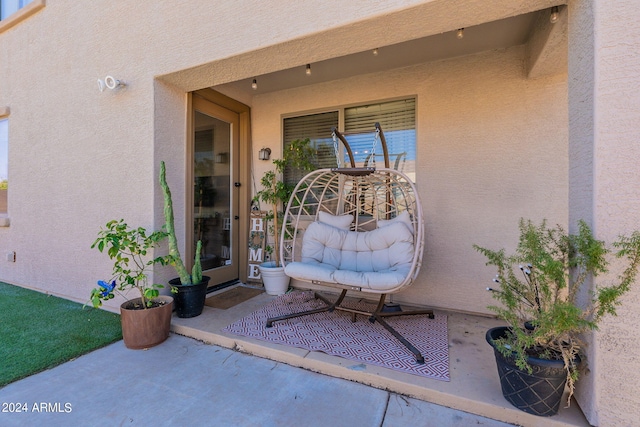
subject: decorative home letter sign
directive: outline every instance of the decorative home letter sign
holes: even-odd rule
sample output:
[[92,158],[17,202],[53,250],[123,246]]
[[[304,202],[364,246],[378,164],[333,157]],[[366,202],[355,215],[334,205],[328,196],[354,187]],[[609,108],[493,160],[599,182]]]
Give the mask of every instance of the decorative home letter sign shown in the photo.
[[261,282],[260,272],[258,266],[263,262],[265,241],[265,220],[266,212],[260,211],[252,211],[250,219],[249,251],[248,268],[248,274],[247,281],[256,282]]

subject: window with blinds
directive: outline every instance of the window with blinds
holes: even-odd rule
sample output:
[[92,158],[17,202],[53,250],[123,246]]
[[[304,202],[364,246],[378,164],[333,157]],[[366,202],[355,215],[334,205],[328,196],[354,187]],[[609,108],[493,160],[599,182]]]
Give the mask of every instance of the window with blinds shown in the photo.
[[[414,179],[415,175],[416,143],[415,120],[415,98],[371,104],[346,108],[342,110],[283,119],[285,149],[293,140],[309,138],[317,152],[316,162],[319,168],[337,167],[331,131],[333,127],[337,128],[341,113],[344,118],[344,127],[342,131],[352,150],[357,167],[368,166],[384,167],[383,149],[380,140],[376,135],[375,122],[380,123],[386,141],[389,154],[390,167],[402,171]],[[298,171],[289,170],[285,172],[285,182],[294,184],[302,178],[303,174]],[[339,143],[342,165],[349,165],[349,160],[343,147]]]
[[[299,140],[310,139],[312,147],[316,150],[317,155],[315,162],[319,168],[327,168],[336,167],[336,158],[334,152],[331,130],[338,127],[339,114],[338,110],[329,112],[296,117],[288,118],[284,119],[284,148],[286,149],[292,141]],[[296,184],[305,174],[301,171],[289,168],[285,170],[284,179],[287,184]]]
[[386,141],[389,154],[390,167],[412,175],[415,171],[415,143],[416,139],[415,128],[415,98],[403,100],[346,108],[344,112],[344,133],[353,153],[356,166],[371,166],[384,167],[383,149],[380,140],[376,137],[375,122],[379,122]]

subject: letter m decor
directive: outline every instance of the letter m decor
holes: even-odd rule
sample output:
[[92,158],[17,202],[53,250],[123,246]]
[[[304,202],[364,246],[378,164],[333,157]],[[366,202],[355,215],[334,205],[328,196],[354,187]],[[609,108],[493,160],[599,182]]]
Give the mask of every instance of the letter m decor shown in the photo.
[[265,223],[266,212],[262,211],[252,211],[250,219],[249,249],[248,272],[247,282],[257,282],[262,283],[258,266],[262,263],[264,258],[265,236],[265,231],[266,221]]

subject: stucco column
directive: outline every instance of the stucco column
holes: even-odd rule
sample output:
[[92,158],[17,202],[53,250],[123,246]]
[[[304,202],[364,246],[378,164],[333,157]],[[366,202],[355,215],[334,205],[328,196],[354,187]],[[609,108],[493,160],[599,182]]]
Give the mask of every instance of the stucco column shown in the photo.
[[[610,242],[619,235],[640,228],[640,26],[640,9],[636,0],[574,0],[569,2],[569,62],[568,71],[569,93],[569,206],[570,225],[575,229],[575,222],[582,217],[593,227],[597,238]],[[588,338],[588,372],[584,373],[578,384],[577,400],[592,425],[634,425],[640,417],[640,395],[637,391],[640,380],[640,360],[637,355],[640,336],[640,284],[636,283],[629,294],[625,296],[616,316],[607,318],[598,331]],[[608,283],[616,278],[615,274],[595,278],[595,286]]]

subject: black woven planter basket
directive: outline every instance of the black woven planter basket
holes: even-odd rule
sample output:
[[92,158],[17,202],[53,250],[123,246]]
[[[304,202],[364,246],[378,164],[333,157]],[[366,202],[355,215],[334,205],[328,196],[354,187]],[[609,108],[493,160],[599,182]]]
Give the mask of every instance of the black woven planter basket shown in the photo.
[[208,284],[211,278],[207,276],[203,276],[202,280],[199,284],[189,285],[182,285],[179,278],[173,279],[169,281],[170,286],[174,286],[178,289],[178,293],[173,295],[174,299],[174,304],[176,315],[181,318],[189,318],[198,316],[202,313],[205,303]]
[[525,412],[540,416],[551,416],[557,414],[565,388],[566,380],[566,374],[563,361],[541,359],[530,357],[526,359],[532,368],[531,374],[518,368],[511,358],[505,358],[495,347],[493,340],[502,337],[508,329],[506,326],[489,329],[486,334],[486,340],[493,347],[502,389],[503,395],[513,406]]

